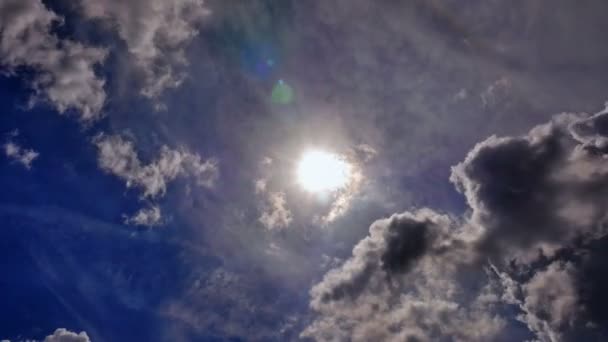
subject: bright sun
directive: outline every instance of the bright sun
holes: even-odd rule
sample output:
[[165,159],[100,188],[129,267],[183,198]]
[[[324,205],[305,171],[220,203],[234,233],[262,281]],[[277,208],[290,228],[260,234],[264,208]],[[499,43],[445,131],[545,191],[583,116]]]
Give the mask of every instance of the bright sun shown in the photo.
[[319,150],[312,150],[305,153],[300,160],[297,169],[297,178],[298,182],[306,191],[313,192],[325,192],[337,190],[346,186],[351,177],[351,165],[337,155]]

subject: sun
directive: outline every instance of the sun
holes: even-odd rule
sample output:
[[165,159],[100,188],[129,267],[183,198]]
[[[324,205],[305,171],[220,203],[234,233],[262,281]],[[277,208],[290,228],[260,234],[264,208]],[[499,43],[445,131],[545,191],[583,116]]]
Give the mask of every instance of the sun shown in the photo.
[[321,150],[311,150],[304,153],[297,166],[297,181],[304,190],[315,193],[328,192],[334,191],[345,187],[351,179],[352,166],[342,158],[337,155]]

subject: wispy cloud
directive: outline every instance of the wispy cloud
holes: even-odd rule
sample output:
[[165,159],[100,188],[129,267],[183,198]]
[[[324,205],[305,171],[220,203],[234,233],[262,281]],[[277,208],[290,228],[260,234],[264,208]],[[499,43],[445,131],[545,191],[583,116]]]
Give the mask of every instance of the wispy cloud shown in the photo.
[[[141,191],[141,199],[158,199],[165,194],[168,184],[179,176],[184,175],[193,178],[197,185],[208,188],[212,188],[219,174],[217,163],[214,159],[203,160],[198,154],[190,152],[184,148],[178,149],[172,149],[165,145],[160,148],[157,158],[147,164],[143,164],[140,160],[133,142],[119,135],[108,135],[100,134],[94,138],[93,142],[98,149],[98,164],[101,169],[125,181],[127,187],[135,187]],[[143,209],[131,217],[126,219],[127,223],[139,225],[157,225],[162,221],[159,207],[154,206],[147,209]]]
[[33,161],[39,157],[39,153],[32,149],[24,148],[12,140],[19,135],[19,132],[16,130],[9,134],[9,139],[4,143],[3,147],[4,153],[6,157],[20,164],[29,170],[31,168]]

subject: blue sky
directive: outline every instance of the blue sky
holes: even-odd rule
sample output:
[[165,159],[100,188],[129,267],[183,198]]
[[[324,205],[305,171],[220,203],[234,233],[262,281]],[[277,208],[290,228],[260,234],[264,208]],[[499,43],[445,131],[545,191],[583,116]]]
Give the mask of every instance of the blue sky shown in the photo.
[[[605,5],[601,0],[577,4],[567,1],[418,1],[404,2],[349,0],[315,1],[126,0],[4,0],[0,5],[0,257],[0,338],[12,341],[470,341],[603,341],[608,333],[604,271],[606,169],[606,85]],[[337,165],[348,164],[348,172],[335,188],[313,191],[298,180],[298,169],[310,150],[329,154],[330,163],[311,165],[318,181],[326,181]]]

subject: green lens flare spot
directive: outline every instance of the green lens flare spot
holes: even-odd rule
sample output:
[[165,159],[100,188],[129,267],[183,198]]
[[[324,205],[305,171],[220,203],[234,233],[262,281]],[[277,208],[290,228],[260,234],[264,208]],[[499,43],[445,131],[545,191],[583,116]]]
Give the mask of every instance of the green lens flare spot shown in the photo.
[[294,95],[293,89],[287,84],[283,80],[279,80],[276,85],[272,88],[271,99],[272,103],[284,105],[289,104],[293,101]]

